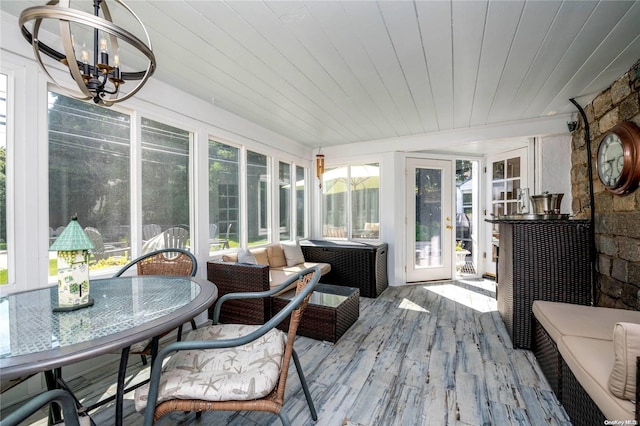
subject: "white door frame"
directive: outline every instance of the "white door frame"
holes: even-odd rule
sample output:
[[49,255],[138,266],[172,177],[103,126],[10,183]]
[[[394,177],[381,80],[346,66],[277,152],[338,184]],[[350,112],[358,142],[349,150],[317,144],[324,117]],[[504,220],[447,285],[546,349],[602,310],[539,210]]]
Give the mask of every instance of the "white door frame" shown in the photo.
[[[448,279],[453,278],[453,251],[455,246],[454,187],[453,167],[455,160],[443,159],[406,158],[406,209],[405,224],[406,282],[415,282]],[[439,243],[440,259],[436,264],[416,266],[415,209],[415,172],[417,168],[438,169],[443,172],[442,191],[442,205],[440,223],[442,227],[441,232],[442,239]]]

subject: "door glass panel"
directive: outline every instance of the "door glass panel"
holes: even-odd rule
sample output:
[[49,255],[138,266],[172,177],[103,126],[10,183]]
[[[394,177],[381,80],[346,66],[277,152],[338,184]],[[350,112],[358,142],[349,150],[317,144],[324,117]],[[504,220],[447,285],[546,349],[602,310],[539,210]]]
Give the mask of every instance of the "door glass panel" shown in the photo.
[[507,177],[508,178],[520,177],[520,158],[518,157],[514,157],[516,158],[511,158],[507,160],[506,159]]
[[442,171],[438,169],[426,169],[416,168],[415,177],[415,236],[416,268],[422,268],[442,265],[442,244],[443,240],[442,231]]
[[494,162],[493,165],[493,178],[496,179],[503,179],[504,177],[504,163],[505,162],[502,161],[498,162]]

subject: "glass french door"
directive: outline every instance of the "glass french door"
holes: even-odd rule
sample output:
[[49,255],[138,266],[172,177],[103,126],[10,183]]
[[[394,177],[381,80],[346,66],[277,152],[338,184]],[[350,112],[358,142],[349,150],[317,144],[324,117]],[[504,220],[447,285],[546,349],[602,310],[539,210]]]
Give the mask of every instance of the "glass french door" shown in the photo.
[[407,281],[412,282],[448,279],[452,278],[452,260],[455,235],[455,221],[453,217],[452,186],[452,162],[444,160],[412,159],[407,159],[407,250]]
[[[528,187],[528,176],[527,147],[496,155],[487,159],[487,169],[489,175],[487,181],[490,187],[487,193],[490,198],[487,203],[491,210],[486,211],[486,218],[517,214],[517,190]],[[496,276],[496,263],[498,251],[499,235],[499,225],[488,223],[489,230],[485,248],[486,255],[485,274]]]

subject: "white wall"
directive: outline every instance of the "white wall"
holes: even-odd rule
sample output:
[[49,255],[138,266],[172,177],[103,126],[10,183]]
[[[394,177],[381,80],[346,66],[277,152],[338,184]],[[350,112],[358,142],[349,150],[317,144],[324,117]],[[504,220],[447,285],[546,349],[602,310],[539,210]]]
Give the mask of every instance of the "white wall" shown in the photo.
[[542,137],[536,141],[536,190],[538,194],[547,191],[550,193],[562,193],[564,194],[561,204],[561,213],[572,214],[571,178],[570,180],[571,149],[571,135],[565,135]]

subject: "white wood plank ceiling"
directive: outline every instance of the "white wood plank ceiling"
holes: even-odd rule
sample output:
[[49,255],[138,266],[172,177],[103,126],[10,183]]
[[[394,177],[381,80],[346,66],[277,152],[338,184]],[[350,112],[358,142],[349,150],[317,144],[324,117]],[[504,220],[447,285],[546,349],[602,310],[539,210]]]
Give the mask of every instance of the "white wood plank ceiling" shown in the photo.
[[[194,95],[281,134],[312,147],[382,139],[531,119],[576,111],[568,100],[574,96],[584,105],[640,59],[640,1],[263,1],[135,1],[127,2],[148,28],[159,65],[154,77]],[[45,3],[1,1],[0,8],[17,16],[28,5],[40,5]]]

